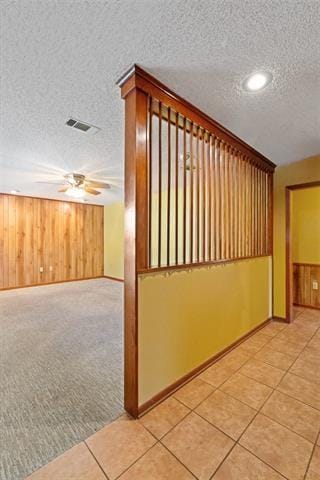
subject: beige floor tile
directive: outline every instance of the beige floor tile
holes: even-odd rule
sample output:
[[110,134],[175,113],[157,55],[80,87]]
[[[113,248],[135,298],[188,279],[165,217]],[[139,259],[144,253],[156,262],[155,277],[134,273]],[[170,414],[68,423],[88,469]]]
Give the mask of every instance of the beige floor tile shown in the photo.
[[314,443],[316,440],[320,427],[320,412],[317,410],[299,401],[280,392],[275,391],[267,401],[260,412],[263,413],[269,417],[287,427]]
[[170,432],[162,441],[177,458],[200,480],[208,480],[233,446],[234,442],[225,435],[199,416],[192,412]]
[[285,333],[291,334],[295,334],[302,339],[309,341],[314,334],[318,328],[316,325],[308,324],[304,324],[299,322],[295,322],[291,324],[290,324],[285,331]]
[[278,386],[277,389],[278,390],[289,395],[319,410],[320,410],[320,386],[316,384],[312,383],[307,380],[292,374],[287,373]]
[[106,473],[110,480],[113,480],[126,470],[133,463],[147,451],[156,441],[152,435],[137,421],[131,420],[125,417],[122,417],[104,428],[89,438],[86,443],[103,469]]
[[206,370],[198,377],[215,387],[218,387],[223,383],[229,378],[230,378],[233,373],[233,370],[225,366],[219,362],[206,369]]
[[284,371],[256,359],[252,359],[244,365],[238,372],[260,382],[271,387],[278,385],[282,378],[285,373]]
[[200,415],[235,440],[237,440],[243,432],[256,413],[256,411],[250,407],[228,395],[219,390],[217,390],[200,404],[196,411]]
[[270,341],[270,336],[264,335],[261,333],[257,333],[239,345],[238,349],[246,354],[251,355],[253,355],[259,351],[264,346]]
[[279,341],[288,342],[293,344],[296,345],[297,349],[300,348],[300,351],[305,347],[307,343],[310,339],[310,336],[306,337],[301,335],[301,333],[294,331],[289,331],[290,327],[288,327],[284,332],[280,332],[275,339]]
[[319,480],[320,478],[320,447],[315,447],[310,465],[308,471],[306,478],[306,480]]
[[153,447],[137,462],[122,475],[119,480],[194,480],[194,476],[161,444],[158,444]]
[[238,370],[244,363],[249,360],[250,356],[241,351],[237,348],[236,348],[222,358],[217,364],[218,365],[225,367],[233,371],[234,372]]
[[140,419],[140,423],[141,423],[155,436],[159,439],[162,437],[186,416],[190,411],[190,410],[174,398],[170,397],[159,405],[154,408]]
[[310,345],[310,342],[307,347],[303,350],[299,356],[299,359],[304,360],[302,361],[310,362],[317,365],[320,369],[320,348],[313,346]]
[[258,414],[241,438],[240,443],[263,461],[271,466],[290,480],[302,480],[307,468],[308,464],[313,448],[313,444],[293,432],[261,414]]
[[293,364],[297,357],[292,356],[273,350],[267,346],[255,354],[254,358],[269,364],[275,367],[283,370],[287,370]]
[[299,344],[287,341],[288,340],[283,339],[279,339],[278,337],[279,336],[275,337],[268,343],[268,347],[272,349],[273,350],[277,351],[293,356],[297,357],[301,352],[304,347],[304,345]]
[[283,477],[276,472],[271,468],[239,445],[236,445],[235,447],[220,467],[215,475],[214,475],[212,480],[283,480]]
[[199,378],[198,377],[191,381],[174,393],[174,397],[188,407],[192,409],[196,408],[198,405],[214,391],[213,387]]
[[320,385],[320,370],[318,362],[314,362],[305,360],[299,357],[290,369],[290,373],[297,375],[319,385]]
[[222,385],[220,389],[226,393],[245,403],[255,409],[259,409],[271,393],[273,389],[256,381],[246,376],[236,373],[226,382]]
[[284,323],[272,322],[265,327],[260,332],[271,337],[273,337],[279,333],[286,328],[286,325]]
[[101,480],[105,480],[105,476],[92,455],[84,443],[80,443],[42,468],[33,473],[32,475],[28,476],[26,480]]

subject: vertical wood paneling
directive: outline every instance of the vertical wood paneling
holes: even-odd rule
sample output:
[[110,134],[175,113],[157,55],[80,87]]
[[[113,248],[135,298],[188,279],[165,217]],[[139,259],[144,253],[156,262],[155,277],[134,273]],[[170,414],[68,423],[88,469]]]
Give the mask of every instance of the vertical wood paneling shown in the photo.
[[[19,196],[0,194],[0,289],[60,281],[94,277],[103,275],[103,207]],[[42,266],[43,272],[39,272]]]
[[[293,302],[295,305],[308,306],[320,309],[320,265],[316,264],[311,264],[293,263]],[[313,289],[313,282],[318,282],[318,289]]]

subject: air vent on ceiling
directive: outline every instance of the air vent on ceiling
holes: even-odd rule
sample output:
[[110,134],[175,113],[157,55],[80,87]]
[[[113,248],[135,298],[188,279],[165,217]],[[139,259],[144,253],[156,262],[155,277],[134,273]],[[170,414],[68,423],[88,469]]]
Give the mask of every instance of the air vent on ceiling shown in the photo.
[[70,127],[76,129],[85,133],[95,134],[96,133],[100,130],[98,127],[91,125],[82,121],[77,120],[73,118],[71,118],[67,120],[65,124]]

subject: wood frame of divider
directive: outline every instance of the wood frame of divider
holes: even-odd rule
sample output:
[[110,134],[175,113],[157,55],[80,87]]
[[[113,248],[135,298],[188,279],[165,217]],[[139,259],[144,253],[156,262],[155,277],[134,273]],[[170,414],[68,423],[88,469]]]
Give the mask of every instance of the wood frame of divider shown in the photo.
[[[249,198],[248,185],[239,184],[238,190],[234,192],[228,191],[227,202],[231,209],[227,213],[224,205],[220,203],[221,191],[230,180],[238,175],[248,180],[245,172],[248,167],[254,177],[261,170],[268,173],[268,193],[269,197],[268,214],[268,255],[272,255],[272,177],[275,166],[272,162],[193,105],[172,91],[136,64],[117,82],[121,89],[121,95],[125,102],[125,249],[124,340],[125,362],[124,395],[125,409],[134,417],[139,416],[138,383],[138,275],[145,272],[164,271],[180,268],[191,268],[208,264],[229,262],[261,255],[247,255],[249,238],[246,230],[240,234],[238,228],[241,219],[247,214],[243,206],[237,213],[235,205],[244,198]],[[175,203],[182,201],[183,220],[182,225],[182,252],[183,264],[177,266],[177,243],[181,241],[179,236],[176,206],[175,211],[175,265],[169,265],[170,261],[168,252],[166,265],[161,266],[161,245],[158,245],[158,262],[157,268],[150,268],[151,246],[151,183],[150,179],[152,148],[151,140],[152,132],[152,122],[148,113],[155,98],[159,105],[158,115],[161,121],[162,111],[161,104],[165,105],[169,112],[167,123],[171,124],[171,111],[175,117],[175,137],[177,146],[180,129],[182,130],[183,166],[183,179],[184,191],[182,200],[178,198],[177,178],[178,164],[178,148],[169,154],[170,162],[174,166],[175,176]],[[193,226],[192,239],[189,243],[189,252],[187,252],[186,235],[187,212],[186,205],[186,134],[192,130],[191,144],[195,126],[205,136],[210,132],[206,153],[204,137],[202,142],[202,150],[197,157],[195,170],[191,177],[195,176],[192,193],[197,200],[192,207],[199,213]],[[214,223],[219,241],[213,245],[211,237],[207,248],[214,250],[216,261],[207,261],[206,238],[206,227],[210,222]],[[224,237],[230,235],[235,240],[232,247],[234,258],[227,259],[225,250],[230,248]],[[217,156],[217,149],[221,150],[228,168],[221,169]],[[207,158],[207,172],[203,167],[200,179],[199,156],[202,162]],[[202,222],[203,236],[201,245],[198,222]],[[162,223],[161,201],[158,213],[158,225]],[[159,197],[162,193],[162,178],[159,174]],[[258,200],[258,192],[252,191],[252,199]],[[159,163],[162,159],[161,140],[159,146]],[[197,262],[187,263],[187,257],[193,259],[194,255]],[[170,232],[167,228],[167,246],[170,242]],[[184,119],[182,126],[178,124],[180,115]],[[199,182],[203,181],[203,188],[199,191]],[[198,139],[196,143],[192,148],[199,148]],[[243,225],[250,225],[248,217]],[[163,240],[158,234],[158,244]],[[163,127],[159,121],[159,130]],[[258,212],[251,213],[256,217]],[[208,206],[206,212],[204,205]]]

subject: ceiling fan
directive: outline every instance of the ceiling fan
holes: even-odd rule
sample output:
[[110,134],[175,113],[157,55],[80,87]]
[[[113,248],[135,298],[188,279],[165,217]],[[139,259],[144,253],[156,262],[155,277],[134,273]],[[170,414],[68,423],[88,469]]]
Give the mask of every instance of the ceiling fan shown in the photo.
[[[76,173],[69,173],[63,176],[65,184],[58,189],[58,192],[66,193],[69,196],[76,198],[80,198],[84,197],[86,193],[93,195],[98,195],[102,193],[96,188],[103,189],[110,189],[111,187],[110,183],[101,182],[87,178],[85,175]],[[54,182],[40,182],[43,183],[56,183]]]

